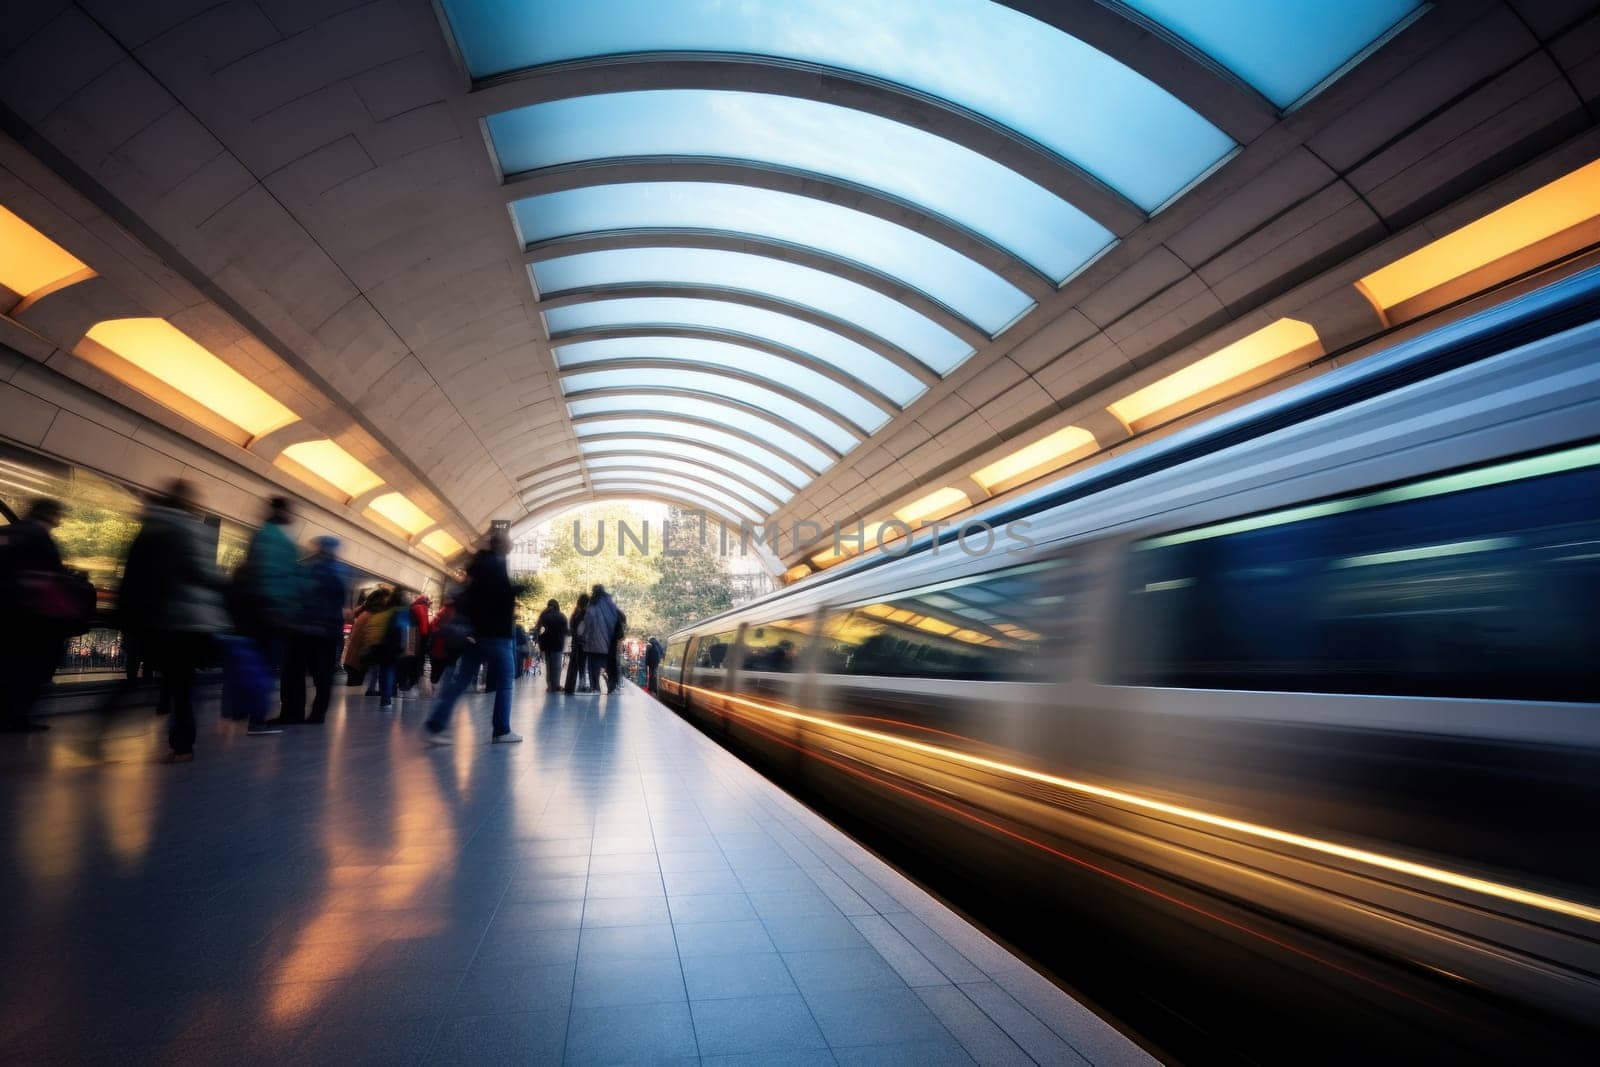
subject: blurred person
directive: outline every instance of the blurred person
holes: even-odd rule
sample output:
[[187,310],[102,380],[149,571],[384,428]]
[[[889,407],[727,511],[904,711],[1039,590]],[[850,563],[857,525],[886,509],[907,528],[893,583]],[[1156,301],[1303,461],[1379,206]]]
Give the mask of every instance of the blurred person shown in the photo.
[[[300,586],[299,614],[280,683],[281,721],[288,724],[321,724],[325,721],[331,698],[334,672],[344,623],[344,606],[348,596],[349,570],[337,557],[340,543],[337,537],[325,535],[315,538],[313,554],[299,564]],[[315,693],[309,717],[305,713],[305,684],[308,671]]]
[[444,602],[430,622],[429,668],[431,682],[436,688],[459,654],[465,627],[457,618],[456,594],[446,593]]
[[551,598],[536,622],[534,632],[535,640],[544,661],[547,692],[558,692],[561,687],[561,663],[568,632],[568,620],[559,608],[559,603],[555,598]]
[[657,637],[652,636],[647,639],[645,648],[646,686],[649,692],[653,693],[657,692],[658,677],[659,667],[663,657],[663,648]]
[[193,702],[194,675],[199,666],[209,660],[213,638],[228,627],[223,595],[225,582],[214,566],[215,550],[196,505],[193,487],[182,479],[172,481],[162,496],[146,512],[142,527],[130,547],[121,594],[125,609],[146,620],[146,633],[162,683],[162,706],[170,708],[169,762],[186,762],[193,759],[196,730]]
[[531,641],[527,629],[520,622],[515,625],[513,633],[513,641],[515,653],[516,677],[520,678],[526,676],[529,670],[531,658]]
[[590,598],[588,593],[580,593],[575,603],[569,622],[570,646],[564,688],[564,692],[570,695],[577,691],[588,692],[586,666],[584,648],[581,635],[583,622],[588,608]]
[[[299,551],[288,532],[293,520],[289,498],[276,495],[268,501],[267,516],[250,539],[244,560],[235,575],[230,600],[240,636],[254,642],[271,672],[279,675],[286,669],[293,629],[300,603]],[[258,703],[252,710],[249,728],[252,733],[265,733],[268,729]]]
[[409,658],[407,677],[402,687],[408,691],[414,688],[421,688],[424,696],[428,694],[430,688],[427,667],[430,657],[432,638],[430,607],[430,599],[424,594],[419,594],[411,605],[411,618],[415,639],[416,652]]
[[58,666],[69,627],[53,616],[60,614],[60,587],[68,575],[52,533],[65,515],[61,502],[48,498],[34,499],[20,521],[0,528],[0,728],[8,732],[35,732],[48,730],[50,726],[30,720],[31,709]]
[[597,583],[592,589],[588,606],[579,631],[583,641],[589,687],[593,692],[599,693],[601,671],[606,672],[607,692],[615,691],[619,682],[616,643],[620,640],[624,617],[620,609],[601,584]]
[[360,596],[356,605],[351,613],[348,632],[341,661],[346,673],[346,685],[356,688],[364,683],[366,671],[362,663],[362,649],[360,645],[361,624],[369,611],[369,605],[380,590],[372,590]]
[[404,634],[395,627],[398,612],[396,591],[380,588],[369,597],[358,630],[352,630],[351,642],[359,648],[359,661],[370,679],[365,695],[380,697],[380,707],[391,707],[394,690],[394,668],[403,644]]
[[524,739],[510,729],[510,712],[514,689],[513,672],[513,631],[517,597],[523,588],[510,580],[506,558],[511,544],[506,534],[498,530],[490,534],[487,547],[477,553],[468,570],[468,583],[458,600],[458,609],[472,628],[458,662],[446,676],[424,729],[425,739],[436,744],[449,744],[445,732],[460,696],[475,677],[481,665],[486,667],[495,693],[491,743],[518,743]]

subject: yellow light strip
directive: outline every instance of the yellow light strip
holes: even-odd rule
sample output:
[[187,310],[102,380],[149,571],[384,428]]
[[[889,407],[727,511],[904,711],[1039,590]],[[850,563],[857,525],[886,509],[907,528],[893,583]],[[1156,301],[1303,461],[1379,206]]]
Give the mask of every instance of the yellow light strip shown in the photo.
[[787,569],[782,576],[782,581],[785,585],[790,584],[807,576],[812,572],[811,566],[805,563],[801,563]]
[[447,559],[461,551],[462,547],[461,543],[445,530],[436,530],[421,538],[419,544]]
[[942,747],[838,722],[725,693],[685,684],[685,688],[712,698],[730,701],[765,713],[988,770],[1009,775],[1152,812],[1188,819],[1202,824],[1351,861],[1599,924],[1600,908],[1368,850],[1360,849],[1211,813],[1114,789],[1056,776]]
[[1070,426],[1054,432],[1043,438],[975,471],[971,476],[985,491],[993,493],[999,487],[1010,487],[1009,483],[1029,481],[1067,465],[1096,448],[1097,442],[1092,433],[1082,428]]
[[[253,437],[260,437],[295,421],[297,416],[279,401],[167,321],[157,318],[129,318],[102,321],[91,328],[85,336],[157,383],[162,388],[172,390]],[[118,373],[114,367],[103,367],[111,374]],[[155,396],[165,404],[169,398]],[[141,382],[128,382],[139,389]]]
[[1598,159],[1492,212],[1359,279],[1356,286],[1388,323],[1405,321],[1600,241],[1600,163]]
[[1288,370],[1308,364],[1323,353],[1315,328],[1298,320],[1282,318],[1109,405],[1108,410],[1135,434],[1239,393]]
[[0,205],[0,285],[14,293],[24,302],[69,280],[82,280],[95,275],[87,265],[8,209]]
[[402,529],[409,535],[414,535],[423,529],[433,524],[434,520],[400,492],[390,492],[375,498],[370,504],[368,509]]
[[906,505],[893,514],[896,519],[914,527],[920,523],[938,520],[970,506],[971,500],[964,491],[951,487],[942,487]]
[[[304,468],[313,475],[327,482],[348,497],[358,497],[382,484],[382,478],[330,438],[297,443],[286,447],[280,456]],[[290,473],[295,473],[291,466]]]

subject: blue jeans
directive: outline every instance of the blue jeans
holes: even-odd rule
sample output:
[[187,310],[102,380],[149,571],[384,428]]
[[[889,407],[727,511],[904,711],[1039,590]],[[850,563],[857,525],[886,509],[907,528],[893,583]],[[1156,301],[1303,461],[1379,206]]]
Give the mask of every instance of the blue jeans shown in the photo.
[[443,679],[425,727],[432,733],[442,732],[448,725],[457,702],[462,694],[476,678],[480,666],[487,665],[488,682],[494,689],[493,734],[498,737],[510,731],[510,712],[513,693],[514,655],[512,638],[479,638],[466,645],[457,661]]
[[378,672],[378,694],[381,698],[381,704],[391,703],[395,694],[397,671],[397,665],[394,661],[377,665],[373,669]]

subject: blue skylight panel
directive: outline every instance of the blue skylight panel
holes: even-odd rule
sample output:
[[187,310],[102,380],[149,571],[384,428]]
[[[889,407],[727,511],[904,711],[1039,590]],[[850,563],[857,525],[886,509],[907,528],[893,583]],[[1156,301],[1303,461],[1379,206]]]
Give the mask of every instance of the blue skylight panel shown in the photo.
[[[651,52],[704,52],[750,54],[814,63],[886,80],[963,107],[1037,142],[1088,171],[1148,210],[1164,202],[1231,150],[1232,141],[1177,98],[1109,56],[1029,16],[990,0],[939,0],[936,4],[858,0],[795,0],[731,3],[726,0],[446,0],[445,7],[468,66],[475,77],[588,57]],[[1337,4],[1299,3],[1282,6],[1342,8]]]
[[[670,420],[686,417],[702,419],[761,439],[818,474],[831,467],[835,461],[829,455],[771,418],[763,418],[741,408],[707,399],[664,395],[639,394],[571,399],[568,403],[569,413],[575,419],[591,416],[635,417],[653,415]],[[697,434],[704,428],[684,422],[684,428]]]
[[673,473],[710,481],[715,485],[723,486],[727,492],[769,512],[777,507],[778,500],[721,476],[727,467],[725,463],[713,468],[669,457],[652,458],[609,455],[586,456],[585,464],[592,476],[605,476],[619,471]]
[[730,158],[823,175],[889,194],[953,222],[1006,249],[1058,283],[1112,242],[1112,234],[1065,200],[981,154],[908,125],[836,105],[770,94],[699,90],[653,90],[560,99],[490,116],[488,126],[503,171],[513,173],[563,164],[637,156]]
[[1182,38],[1230,70],[1282,109],[1291,105],[1382,36],[1419,6],[1414,0],[1340,0],[1336,2],[1288,2],[1276,0],[1122,0],[1128,5]]
[[817,371],[763,351],[734,344],[680,337],[629,337],[561,344],[556,348],[559,366],[566,369],[618,360],[644,360],[742,372],[798,392],[840,414],[869,432],[891,417],[859,393]]
[[[813,479],[813,474],[795,463],[791,457],[780,455],[771,449],[760,447],[737,435],[698,425],[690,426],[674,420],[635,417],[597,420],[577,423],[574,429],[586,451],[610,450],[619,447],[631,448],[652,447],[673,453],[695,442],[735,454],[785,480],[792,486],[803,487]],[[599,435],[638,435],[625,440],[613,441],[592,440]],[[662,434],[673,439],[665,441],[659,439]]]
[[615,471],[604,477],[592,478],[595,491],[614,492],[635,492],[648,497],[654,493],[667,492],[692,502],[709,504],[708,510],[759,521],[765,515],[754,506],[729,494],[686,479],[668,474]]
[[[922,382],[874,351],[829,330],[780,313],[716,300],[669,297],[650,297],[597,301],[548,309],[545,314],[551,334],[618,326],[675,325],[722,331],[763,339],[810,356],[859,379],[903,407],[924,390]],[[761,357],[780,376],[787,364],[760,353]]]
[[648,284],[673,284],[735,290],[785,301],[843,321],[893,344],[943,376],[973,353],[970,345],[929,318],[868,287],[823,271],[760,255],[714,249],[660,247],[593,251],[539,262],[530,267],[540,294],[597,287]]
[[757,486],[778,501],[788,500],[795,490],[756,464],[760,461],[753,455],[747,463],[742,452],[737,458],[706,448],[683,442],[667,445],[660,441],[647,438],[583,442],[585,456],[610,456],[617,453],[646,454],[678,461],[693,461],[693,465],[703,470],[718,471],[741,477]]
[[863,212],[803,196],[720,183],[648,182],[578,188],[519,200],[512,207],[523,240],[530,243],[562,236],[614,230],[659,228],[711,230],[758,237],[810,248],[866,266],[934,298],[993,336],[1033,305],[1028,296],[992,271],[928,237]]
[[[838,422],[823,416],[810,408],[761,386],[714,373],[690,370],[641,368],[637,369],[592,371],[573,374],[562,379],[564,392],[569,396],[593,389],[634,388],[671,388],[691,390],[748,404],[810,433],[842,453],[857,444],[857,437]],[[877,427],[863,427],[869,431]]]

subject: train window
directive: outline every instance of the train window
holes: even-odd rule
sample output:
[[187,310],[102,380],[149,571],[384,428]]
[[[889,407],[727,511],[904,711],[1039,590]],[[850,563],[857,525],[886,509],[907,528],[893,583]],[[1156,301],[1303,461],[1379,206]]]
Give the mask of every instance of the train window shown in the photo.
[[1600,636],[1600,450],[1591,447],[1501,464],[1142,542],[1130,553],[1116,631],[1115,680],[1157,686],[1552,700],[1594,701],[1599,696],[1594,669]]
[[753,672],[793,673],[800,670],[802,656],[810,641],[811,623],[809,619],[790,619],[748,626],[745,634],[742,670]]
[[727,664],[727,660],[734,648],[737,636],[737,630],[704,637],[700,640],[696,655],[695,667],[699,669],[722,670]]
[[668,643],[663,656],[661,668],[675,676],[681,671],[688,643],[688,639],[679,639]]
[[823,621],[820,671],[834,674],[988,680],[1036,678],[1044,634],[1056,632],[1065,604],[1057,565],[1032,565],[834,613]]

